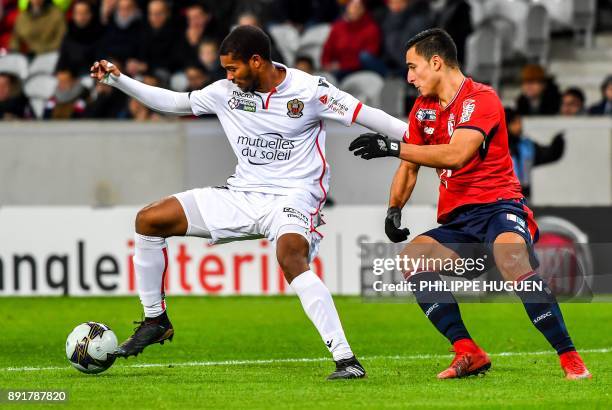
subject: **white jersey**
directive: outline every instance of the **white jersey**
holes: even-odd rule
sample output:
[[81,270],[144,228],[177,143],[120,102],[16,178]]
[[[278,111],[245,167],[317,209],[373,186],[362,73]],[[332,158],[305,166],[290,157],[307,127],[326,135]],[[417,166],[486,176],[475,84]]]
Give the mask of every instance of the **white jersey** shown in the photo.
[[229,80],[220,80],[189,95],[193,114],[198,115],[213,113],[217,115],[227,137],[238,160],[235,172],[227,181],[229,189],[286,195],[295,190],[306,191],[321,203],[325,200],[328,189],[330,172],[325,155],[325,119],[337,120],[350,127],[362,106],[357,99],[328,83],[324,78],[310,75],[299,70],[288,68],[281,64],[273,63],[286,71],[286,76],[282,83],[267,93],[248,93],[241,90]]

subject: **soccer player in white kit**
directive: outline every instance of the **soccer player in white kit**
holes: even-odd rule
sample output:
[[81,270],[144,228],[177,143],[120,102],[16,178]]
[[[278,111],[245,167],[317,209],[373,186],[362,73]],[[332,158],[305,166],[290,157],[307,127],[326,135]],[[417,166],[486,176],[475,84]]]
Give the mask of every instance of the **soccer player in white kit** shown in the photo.
[[91,77],[121,90],[157,111],[182,115],[216,114],[238,160],[235,172],[224,187],[198,188],[173,195],[139,210],[135,223],[135,266],[138,292],[145,312],[145,319],[130,338],[117,348],[115,355],[126,357],[140,353],[146,346],[173,338],[174,331],[167,314],[163,286],[168,257],[166,238],[173,236],[196,236],[210,239],[212,244],[266,236],[276,247],[277,260],[291,286],[297,294],[307,315],[316,327],[336,363],[336,369],[327,379],[351,379],[364,377],[366,372],[354,355],[346,338],[329,290],[309,266],[317,251],[321,237],[316,229],[320,222],[319,213],[326,200],[330,175],[325,156],[325,119],[332,119],[349,126],[354,122],[386,135],[402,138],[407,128],[406,123],[365,105],[352,96],[336,88],[325,80],[271,61],[269,38],[262,30],[250,26],[236,27],[224,40],[218,53],[228,77],[195,92],[181,93],[145,85],[120,73],[116,66],[104,60],[93,63]]

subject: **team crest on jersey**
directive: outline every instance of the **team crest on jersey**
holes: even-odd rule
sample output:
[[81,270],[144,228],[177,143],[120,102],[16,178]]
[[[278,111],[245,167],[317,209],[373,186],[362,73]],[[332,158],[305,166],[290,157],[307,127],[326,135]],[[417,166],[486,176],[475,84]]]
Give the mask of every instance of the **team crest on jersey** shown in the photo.
[[448,133],[449,137],[452,137],[453,131],[454,133],[455,121],[455,116],[452,112],[449,116],[448,123]]
[[437,115],[437,113],[435,109],[424,109],[422,108],[417,111],[416,116],[417,120],[421,122],[426,121],[436,121]]
[[319,100],[323,105],[327,105],[328,101],[328,96],[326,95],[324,95],[320,97]]
[[256,112],[256,106],[255,102],[244,98],[232,97],[228,102],[229,107],[233,110],[237,109],[240,110],[250,112]]
[[299,118],[303,116],[304,103],[301,100],[297,99],[292,99],[294,100],[290,100],[287,104],[287,110],[288,108],[287,115],[291,118]]
[[463,109],[460,121],[458,122],[461,124],[469,121],[475,109],[475,100],[471,99],[466,99],[463,103]]

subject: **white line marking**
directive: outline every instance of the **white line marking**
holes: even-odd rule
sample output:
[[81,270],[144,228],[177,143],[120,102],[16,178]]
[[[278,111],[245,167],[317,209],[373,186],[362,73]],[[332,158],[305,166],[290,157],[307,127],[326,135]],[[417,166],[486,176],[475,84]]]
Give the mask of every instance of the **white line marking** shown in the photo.
[[[149,363],[125,365],[119,365],[119,367],[130,368],[178,367],[198,367],[221,366],[252,365],[282,363],[324,362],[332,359],[326,356],[325,358],[298,358],[243,360],[209,361],[202,361],[171,363]],[[363,361],[374,360],[414,360],[447,359],[453,356],[449,354],[423,354],[421,355],[381,355],[360,357]],[[555,353],[551,350],[545,351],[521,352],[509,352],[489,353],[489,356],[494,357],[529,356],[536,355],[552,355]],[[55,367],[16,367],[0,368],[0,372],[21,371],[33,371],[62,370],[73,369],[69,366]],[[581,353],[612,353],[612,348],[601,348],[597,349],[585,349],[578,351]]]

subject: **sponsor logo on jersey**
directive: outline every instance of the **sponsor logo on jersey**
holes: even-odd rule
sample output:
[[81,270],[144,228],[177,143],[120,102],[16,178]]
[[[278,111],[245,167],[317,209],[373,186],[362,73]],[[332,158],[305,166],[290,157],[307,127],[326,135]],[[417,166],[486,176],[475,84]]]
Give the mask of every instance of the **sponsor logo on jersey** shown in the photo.
[[437,111],[434,109],[424,109],[422,108],[417,111],[416,116],[417,120],[421,122],[426,121],[436,121],[437,115]]
[[274,133],[264,133],[254,137],[246,136],[238,136],[237,141],[239,151],[242,156],[246,158],[251,165],[266,165],[276,161],[288,161],[291,157],[292,151],[295,147],[294,141],[283,138],[282,134]]
[[232,97],[228,102],[229,107],[233,110],[240,110],[250,112],[256,112],[256,106],[255,102],[244,98]]
[[460,124],[464,123],[469,121],[475,109],[475,100],[471,99],[466,99],[463,103],[463,109],[459,123]]
[[232,93],[233,96],[242,98],[253,99],[255,98],[255,95],[253,93],[234,90]]
[[321,87],[329,88],[329,84],[325,82],[322,78],[319,78],[318,82],[318,86]]
[[452,137],[453,131],[454,133],[455,121],[455,117],[453,113],[452,112],[449,116],[448,123],[448,133],[449,137]]
[[287,102],[287,110],[288,108],[287,115],[291,118],[299,118],[303,116],[304,103],[300,100],[298,99],[294,99]]
[[343,104],[337,99],[332,97],[329,102],[327,106],[328,109],[332,111],[341,116],[343,116],[349,111],[349,107],[344,104]]
[[425,134],[432,135],[434,132],[434,128],[432,127],[425,127],[424,130]]
[[323,105],[327,105],[328,101],[328,96],[326,95],[324,95],[320,97],[319,100]]
[[285,213],[288,218],[293,218],[297,219],[307,225],[309,225],[309,218],[301,212],[293,208],[289,207],[284,207],[283,209],[283,213]]

